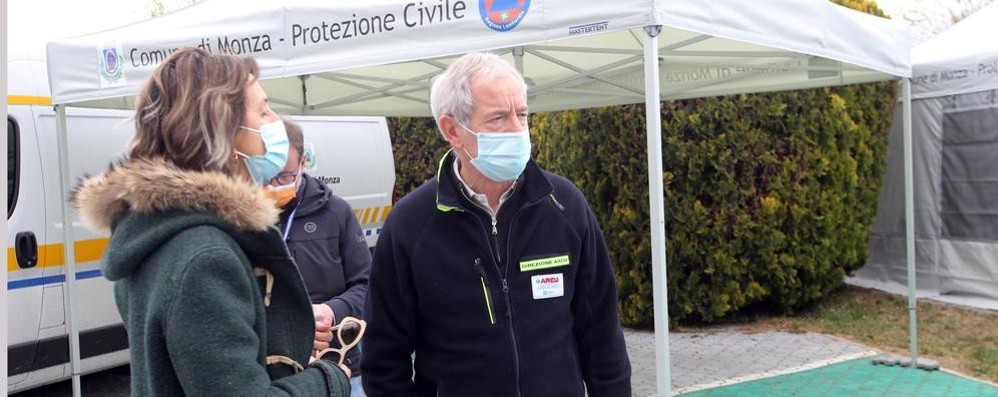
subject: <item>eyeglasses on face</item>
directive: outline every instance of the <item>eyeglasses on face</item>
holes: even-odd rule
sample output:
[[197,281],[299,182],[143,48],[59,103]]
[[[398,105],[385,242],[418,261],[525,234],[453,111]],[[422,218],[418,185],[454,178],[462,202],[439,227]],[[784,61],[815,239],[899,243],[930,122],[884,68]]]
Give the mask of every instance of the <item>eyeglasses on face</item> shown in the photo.
[[284,171],[278,174],[269,181],[269,184],[274,187],[288,185],[295,182],[298,178],[301,173],[302,166],[299,164],[298,170],[294,172],[288,171]]
[[300,172],[281,172],[276,176],[272,178],[269,182],[271,186],[281,186],[288,185],[295,182],[300,174]]

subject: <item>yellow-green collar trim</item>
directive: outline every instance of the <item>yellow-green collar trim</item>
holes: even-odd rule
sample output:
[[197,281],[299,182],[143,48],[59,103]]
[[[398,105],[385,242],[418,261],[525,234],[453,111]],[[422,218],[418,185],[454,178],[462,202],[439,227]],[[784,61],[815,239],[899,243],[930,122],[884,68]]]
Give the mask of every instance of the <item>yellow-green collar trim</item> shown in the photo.
[[[438,185],[445,182],[441,180],[442,170],[444,166],[445,161],[450,154],[455,150],[451,147],[441,158],[438,163],[437,181]],[[439,187],[438,190],[436,200],[436,206],[439,211],[443,212],[460,211],[464,211],[458,207],[445,205],[440,203],[439,196]]]

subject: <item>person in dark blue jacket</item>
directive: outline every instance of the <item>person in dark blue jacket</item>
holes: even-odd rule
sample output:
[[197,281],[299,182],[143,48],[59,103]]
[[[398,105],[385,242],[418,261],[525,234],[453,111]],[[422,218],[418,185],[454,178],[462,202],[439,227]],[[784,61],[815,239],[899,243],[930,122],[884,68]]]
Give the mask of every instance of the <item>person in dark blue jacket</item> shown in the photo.
[[[315,320],[320,323],[336,325],[344,317],[361,318],[368,288],[368,280],[371,264],[371,254],[362,230],[349,204],[334,194],[328,186],[304,172],[304,136],[300,125],[289,120],[283,120],[290,145],[286,167],[270,181],[267,192],[281,208],[279,228],[298,267],[311,300]],[[348,351],[343,363],[352,371],[351,386],[351,396],[362,396],[361,385],[360,354],[357,348]]]
[[387,220],[376,248],[365,311],[368,324],[362,363],[364,389],[368,396],[505,396],[630,396],[630,367],[619,318],[614,276],[602,233],[582,193],[566,179],[543,170],[530,159],[526,87],[520,73],[496,55],[473,53],[456,60],[433,84],[429,98],[437,126],[452,148],[440,161],[437,175],[397,203]]

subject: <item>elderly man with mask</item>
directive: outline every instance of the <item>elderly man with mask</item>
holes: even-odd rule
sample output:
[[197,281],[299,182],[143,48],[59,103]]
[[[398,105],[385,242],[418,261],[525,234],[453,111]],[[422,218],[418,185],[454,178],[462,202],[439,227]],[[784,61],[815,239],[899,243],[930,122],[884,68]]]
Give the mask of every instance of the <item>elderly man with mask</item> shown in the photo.
[[545,171],[531,161],[526,86],[520,73],[496,55],[473,53],[461,57],[434,81],[429,99],[439,129],[452,148],[440,161],[436,176],[398,202],[385,225],[376,248],[365,312],[369,323],[362,360],[364,389],[369,396],[592,396],[630,396],[630,367],[619,319],[615,281],[602,233],[582,193],[567,179]]

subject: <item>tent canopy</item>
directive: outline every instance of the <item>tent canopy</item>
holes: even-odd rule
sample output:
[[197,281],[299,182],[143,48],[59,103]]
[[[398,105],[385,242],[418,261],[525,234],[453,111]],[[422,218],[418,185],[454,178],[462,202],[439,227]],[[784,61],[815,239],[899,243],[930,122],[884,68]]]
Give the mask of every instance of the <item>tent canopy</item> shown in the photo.
[[[98,107],[129,108],[145,77],[175,49],[187,46],[201,47],[212,52],[254,56],[260,65],[265,87],[277,111],[295,114],[429,116],[428,85],[431,78],[442,71],[451,59],[469,51],[493,50],[515,63],[529,80],[531,110],[543,111],[644,102],[642,26],[665,25],[659,38],[662,98],[672,99],[838,85],[882,80],[909,74],[906,30],[893,22],[817,0],[767,0],[763,2],[668,0],[569,1],[565,0],[430,0],[426,1],[380,0],[358,3],[311,0],[269,1],[209,0],[142,23],[48,44],[49,73],[53,103]],[[497,24],[504,12],[510,22]]]
[[951,95],[989,90],[998,88],[998,41],[991,39],[998,36],[998,2],[988,6],[929,40],[911,49],[911,59],[913,72],[912,85],[913,98],[924,98]]

